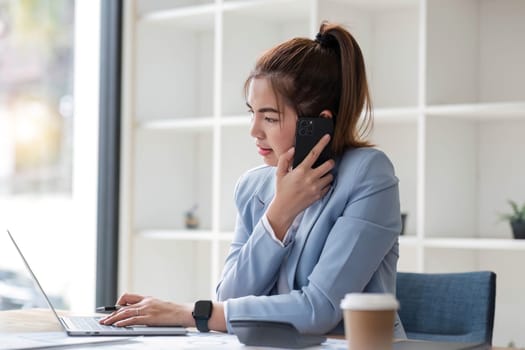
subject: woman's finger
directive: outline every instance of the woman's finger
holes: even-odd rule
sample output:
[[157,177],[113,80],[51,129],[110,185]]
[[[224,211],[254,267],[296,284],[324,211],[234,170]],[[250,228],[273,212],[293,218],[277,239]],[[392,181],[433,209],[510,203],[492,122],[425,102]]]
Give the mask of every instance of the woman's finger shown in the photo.
[[117,305],[121,305],[123,306],[135,304],[143,300],[144,296],[137,294],[129,293],[125,293],[121,295],[117,301]]
[[143,316],[136,316],[138,317],[133,317],[122,320],[115,323],[114,322],[114,326],[121,327],[129,326],[134,325],[142,325],[145,323],[144,320],[147,317]]
[[319,182],[320,188],[324,189],[328,187],[329,189],[329,185],[333,182],[333,175],[331,174],[327,174],[319,179]]
[[313,168],[312,167],[324,148],[327,146],[330,141],[330,135],[326,133],[312,149],[305,158],[301,164],[309,168]]
[[278,160],[277,169],[277,176],[279,177],[283,176],[287,174],[289,170],[291,162],[292,161],[295,149],[292,147],[286,152],[281,155]]
[[145,324],[145,320],[148,316],[144,314],[144,311],[140,308],[135,308],[133,309],[129,309],[132,311],[130,316],[126,318],[120,320],[114,323],[113,325],[120,327],[128,326],[133,325]]
[[115,313],[101,320],[101,324],[102,323],[106,325],[112,325],[124,320],[136,317],[140,317],[142,311],[142,315],[144,315],[144,312],[138,308],[136,307],[131,306],[129,307],[124,307],[119,310]]
[[318,168],[313,169],[314,171],[315,176],[319,178],[323,177],[329,174],[332,169],[334,168],[335,164],[334,160],[331,159],[326,161],[317,167]]

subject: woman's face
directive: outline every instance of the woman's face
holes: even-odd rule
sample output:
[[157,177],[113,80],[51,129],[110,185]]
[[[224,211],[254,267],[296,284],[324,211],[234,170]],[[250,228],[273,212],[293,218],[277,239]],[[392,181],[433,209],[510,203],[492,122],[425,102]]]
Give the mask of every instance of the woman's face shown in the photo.
[[247,105],[252,116],[252,123],[250,133],[254,138],[259,153],[267,165],[273,166],[277,166],[279,156],[288,151],[294,144],[297,115],[292,108],[281,103],[284,110],[279,111],[276,96],[269,82],[266,78],[253,78],[249,84],[247,98]]

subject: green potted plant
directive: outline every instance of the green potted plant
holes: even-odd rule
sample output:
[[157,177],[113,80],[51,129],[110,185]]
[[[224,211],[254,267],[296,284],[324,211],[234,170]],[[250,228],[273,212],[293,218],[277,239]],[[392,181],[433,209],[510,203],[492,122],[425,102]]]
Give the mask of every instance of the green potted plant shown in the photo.
[[501,215],[502,219],[509,221],[512,228],[514,238],[519,239],[525,239],[525,202],[520,208],[517,203],[511,200],[507,200],[512,209],[512,214],[505,214]]

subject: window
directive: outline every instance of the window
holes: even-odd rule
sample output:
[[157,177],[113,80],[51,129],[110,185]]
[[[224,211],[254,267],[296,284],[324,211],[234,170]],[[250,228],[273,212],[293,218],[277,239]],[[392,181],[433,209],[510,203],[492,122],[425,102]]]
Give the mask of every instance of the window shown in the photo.
[[31,305],[30,293],[27,300],[9,300],[1,286],[26,286],[25,273],[20,259],[7,259],[6,249],[13,249],[6,244],[4,226],[9,228],[17,240],[43,286],[59,308],[78,310],[92,310],[94,305],[95,284],[96,203],[97,181],[99,42],[100,5],[98,1],[84,0],[0,0],[0,216],[1,224],[0,271],[0,308],[13,308]]

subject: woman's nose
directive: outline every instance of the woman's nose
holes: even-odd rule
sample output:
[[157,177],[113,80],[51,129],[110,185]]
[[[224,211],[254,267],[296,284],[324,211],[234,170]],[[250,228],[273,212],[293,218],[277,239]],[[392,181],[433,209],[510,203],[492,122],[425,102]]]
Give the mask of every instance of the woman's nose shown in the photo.
[[251,120],[250,133],[251,136],[258,139],[262,138],[263,134],[260,124],[260,120],[254,115]]

